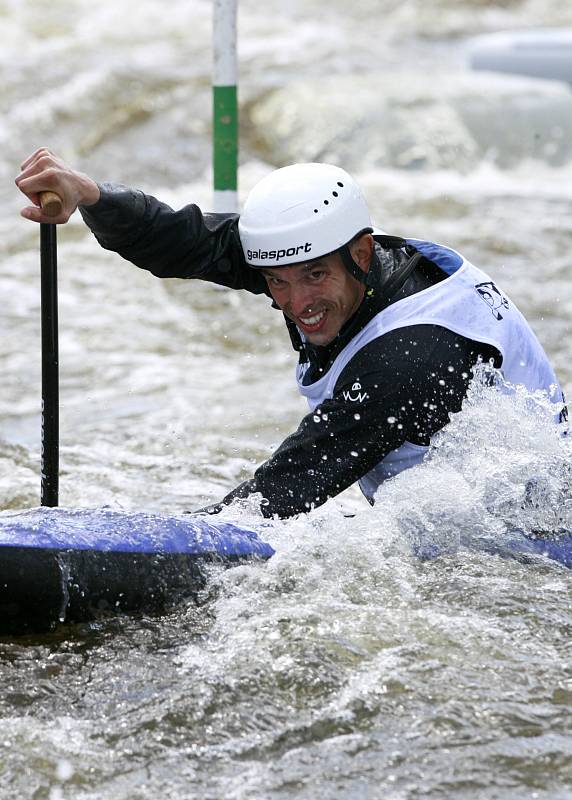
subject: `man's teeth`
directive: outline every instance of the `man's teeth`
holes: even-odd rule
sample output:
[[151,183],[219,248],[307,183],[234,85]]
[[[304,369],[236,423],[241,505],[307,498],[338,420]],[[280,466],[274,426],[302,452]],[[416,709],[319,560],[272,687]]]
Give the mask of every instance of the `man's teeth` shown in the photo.
[[312,326],[318,324],[322,320],[325,315],[326,311],[322,310],[321,312],[310,317],[299,317],[302,323],[307,326]]

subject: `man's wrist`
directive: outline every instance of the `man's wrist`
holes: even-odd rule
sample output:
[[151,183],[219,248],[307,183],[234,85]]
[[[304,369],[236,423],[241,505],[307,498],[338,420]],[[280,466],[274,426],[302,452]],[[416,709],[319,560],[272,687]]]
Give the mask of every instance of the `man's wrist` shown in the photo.
[[80,195],[80,202],[77,204],[83,207],[88,207],[96,204],[100,199],[101,195],[99,185],[92,179],[86,175],[82,176],[82,181]]

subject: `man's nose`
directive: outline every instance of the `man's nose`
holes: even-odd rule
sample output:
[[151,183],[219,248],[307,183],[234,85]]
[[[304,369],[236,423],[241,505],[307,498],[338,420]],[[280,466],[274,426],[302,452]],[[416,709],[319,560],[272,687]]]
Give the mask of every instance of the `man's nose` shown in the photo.
[[290,304],[294,315],[298,316],[312,309],[312,304],[314,300],[314,294],[311,287],[304,284],[291,286],[290,297]]

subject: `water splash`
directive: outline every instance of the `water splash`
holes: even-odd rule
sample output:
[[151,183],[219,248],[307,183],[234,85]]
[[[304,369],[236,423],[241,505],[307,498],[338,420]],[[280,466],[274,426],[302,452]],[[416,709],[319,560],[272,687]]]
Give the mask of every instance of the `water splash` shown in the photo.
[[430,554],[457,551],[461,546],[476,549],[502,540],[517,531],[533,535],[555,536],[572,530],[572,440],[563,434],[565,426],[554,424],[554,405],[540,393],[531,394],[521,386],[511,393],[505,393],[479,380],[473,380],[461,413],[453,416],[448,426],[436,437],[426,462],[417,469],[404,474],[380,488],[374,513],[388,515],[395,520],[400,533],[416,552]]

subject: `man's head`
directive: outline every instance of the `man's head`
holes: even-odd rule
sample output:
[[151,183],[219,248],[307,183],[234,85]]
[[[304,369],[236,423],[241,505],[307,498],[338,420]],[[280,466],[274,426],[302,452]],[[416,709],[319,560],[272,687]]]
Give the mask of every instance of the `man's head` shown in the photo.
[[322,345],[330,343],[363,300],[366,278],[372,259],[373,245],[370,215],[360,189],[350,175],[340,168],[325,164],[299,164],[277,170],[258,183],[250,193],[239,221],[239,233],[246,261],[251,266],[262,270],[274,300],[311,343]]

